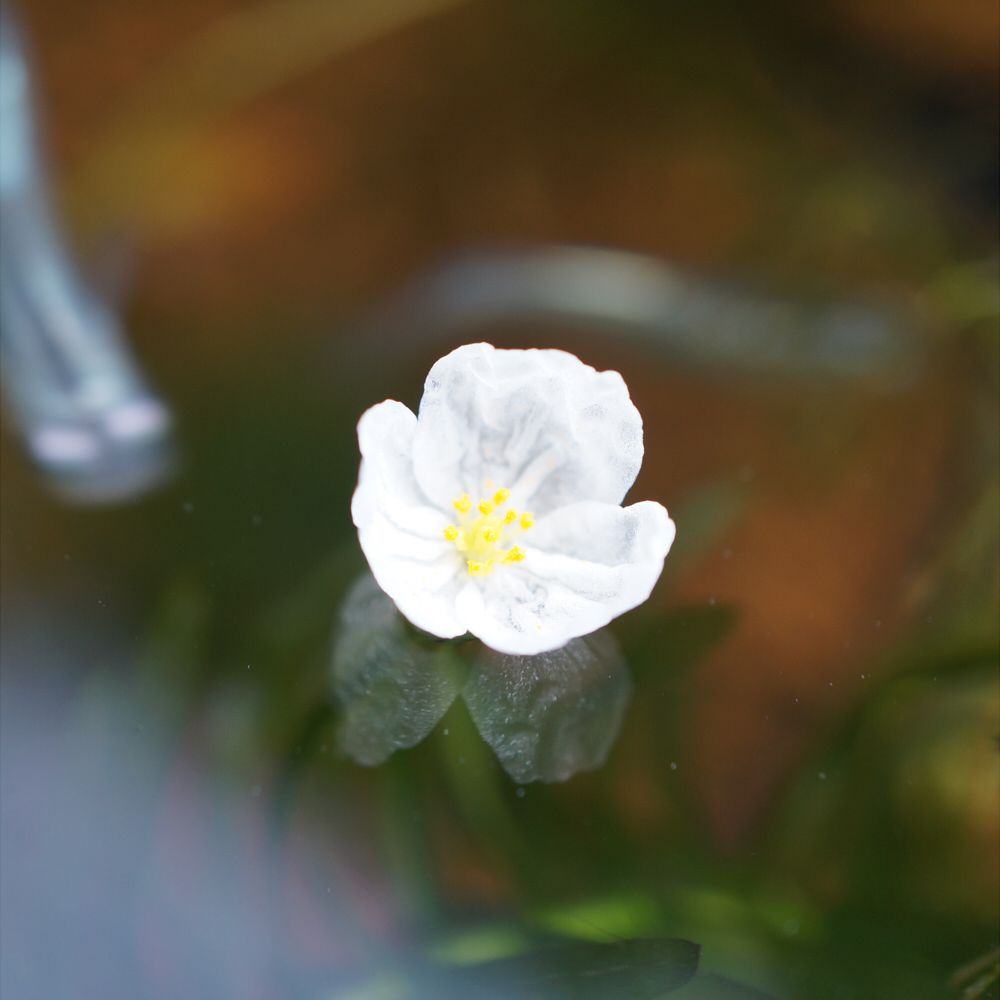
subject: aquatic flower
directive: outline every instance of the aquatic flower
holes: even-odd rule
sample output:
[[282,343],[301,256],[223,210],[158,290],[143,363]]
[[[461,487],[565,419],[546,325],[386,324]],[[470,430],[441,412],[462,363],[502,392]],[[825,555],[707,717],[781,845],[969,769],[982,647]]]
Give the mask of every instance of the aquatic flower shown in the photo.
[[377,583],[412,624],[443,639],[471,633],[497,652],[529,656],[558,648],[572,639],[591,633],[647,599],[660,574],[676,530],[663,505],[650,501],[620,506],[640,469],[643,453],[642,422],[619,373],[597,371],[568,352],[556,350],[501,350],[482,343],[462,346],[438,361],[428,374],[418,416],[398,401],[387,400],[366,410],[357,426],[362,460],[351,511],[361,544]]

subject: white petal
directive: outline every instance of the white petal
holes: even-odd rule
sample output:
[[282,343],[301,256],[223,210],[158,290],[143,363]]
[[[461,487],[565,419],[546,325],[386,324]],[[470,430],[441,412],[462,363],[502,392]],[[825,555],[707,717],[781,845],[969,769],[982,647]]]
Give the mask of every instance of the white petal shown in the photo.
[[442,537],[448,520],[444,513],[429,505],[414,476],[412,456],[416,417],[404,404],[389,400],[368,409],[359,422],[358,431],[362,459],[358,485],[352,501],[352,517],[358,529],[360,543],[379,586],[413,624],[441,638],[451,638],[466,631],[454,612],[454,598],[463,579],[458,575],[464,567],[453,546]]
[[458,596],[455,607],[466,628],[490,647],[503,653],[529,655],[555,649],[571,639],[593,631],[646,600],[662,571],[663,563],[675,535],[674,524],[661,504],[645,501],[625,508],[592,502],[566,506],[540,521],[524,539],[525,560],[515,565],[497,567],[490,576],[466,583]]
[[540,515],[571,502],[591,500],[618,505],[632,484],[641,465],[643,450],[641,417],[630,400],[625,383],[616,371],[597,372],[570,353],[556,350],[497,350],[487,343],[460,347],[435,364],[426,380],[415,439],[414,466],[419,483],[426,495],[443,508],[465,491],[480,496],[501,485],[512,489],[511,503]]

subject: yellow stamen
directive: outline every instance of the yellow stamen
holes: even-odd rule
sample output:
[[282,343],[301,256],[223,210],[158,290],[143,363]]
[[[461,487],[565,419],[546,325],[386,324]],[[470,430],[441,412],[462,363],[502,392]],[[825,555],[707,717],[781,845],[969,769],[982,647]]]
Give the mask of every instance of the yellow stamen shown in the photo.
[[518,513],[515,509],[500,510],[510,501],[511,491],[504,487],[496,488],[492,482],[487,482],[486,486],[492,497],[482,499],[474,506],[469,493],[464,493],[452,502],[458,516],[455,523],[447,524],[443,529],[443,535],[465,559],[469,573],[477,577],[492,574],[496,565],[519,563],[525,559],[526,553],[519,547],[511,544],[512,538],[504,535],[509,526],[513,532],[530,527],[535,521],[530,513]]

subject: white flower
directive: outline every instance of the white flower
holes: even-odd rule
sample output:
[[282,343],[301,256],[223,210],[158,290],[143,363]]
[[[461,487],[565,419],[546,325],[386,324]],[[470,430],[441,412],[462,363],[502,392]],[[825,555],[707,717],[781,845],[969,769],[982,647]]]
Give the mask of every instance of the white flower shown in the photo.
[[366,410],[357,426],[362,460],[351,511],[360,542],[378,584],[414,625],[444,639],[470,632],[499,653],[529,655],[551,650],[597,629],[649,598],[676,532],[664,506],[648,500],[623,508],[619,505],[639,471],[643,453],[642,422],[619,373],[597,371],[566,351],[551,350],[499,350],[486,343],[462,346],[435,363],[427,378],[418,416],[391,399]]

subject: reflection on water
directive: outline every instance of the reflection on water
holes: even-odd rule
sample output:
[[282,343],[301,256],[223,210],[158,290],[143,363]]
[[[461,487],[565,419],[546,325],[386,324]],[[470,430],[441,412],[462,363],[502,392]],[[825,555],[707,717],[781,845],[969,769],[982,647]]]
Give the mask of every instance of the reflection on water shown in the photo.
[[572,641],[558,650],[534,656],[512,656],[495,653],[475,641],[440,642],[414,632],[368,572],[354,583],[341,608],[332,655],[333,684],[342,712],[337,738],[342,749],[361,764],[374,765],[383,762],[393,751],[414,746],[426,737],[461,693],[483,739],[490,745],[511,777],[518,782],[561,781],[604,764],[618,734],[632,688],[621,650],[608,629]]
[[19,33],[5,5],[0,8],[0,357],[6,403],[23,436],[25,449],[62,495],[79,502],[130,501],[164,480],[171,467],[168,409],[149,390],[125,344],[115,317],[83,282],[71,260],[49,204],[34,125],[30,80]]
[[410,283],[359,330],[362,351],[375,353],[414,347],[421,340],[446,340],[466,330],[491,324],[572,323],[609,332],[618,330],[677,367],[726,372],[735,369],[744,375],[862,379],[882,386],[899,387],[909,384],[926,361],[927,331],[912,328],[913,317],[864,302],[795,302],[743,291],[668,266],[659,260],[634,253],[576,246],[544,246],[503,252],[472,250]]

